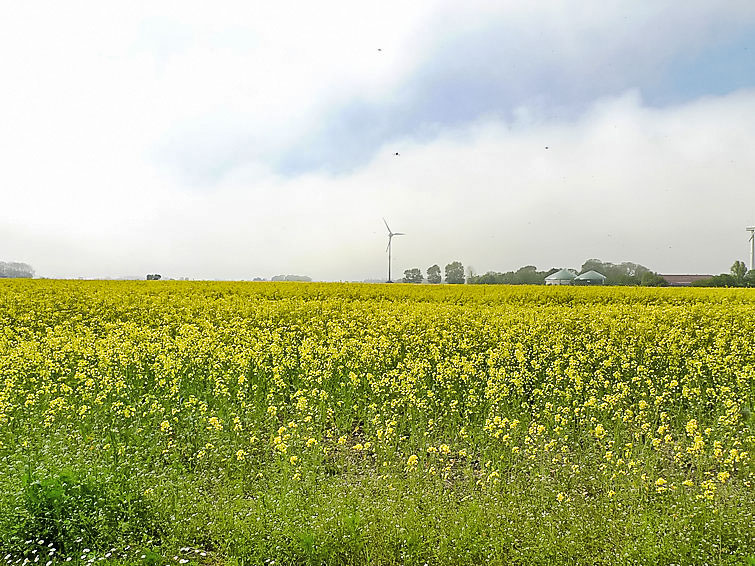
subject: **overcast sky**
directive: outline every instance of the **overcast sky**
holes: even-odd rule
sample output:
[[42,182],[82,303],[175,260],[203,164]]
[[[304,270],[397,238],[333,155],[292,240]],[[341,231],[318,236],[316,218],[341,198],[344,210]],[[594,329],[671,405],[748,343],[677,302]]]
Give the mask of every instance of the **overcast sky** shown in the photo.
[[381,218],[406,235],[394,240],[393,273],[458,260],[478,272],[511,270],[523,265],[579,268],[586,258],[639,262],[660,273],[721,273],[736,259],[749,260],[746,226],[755,224],[755,7],[753,0],[629,0],[409,2],[193,1],[32,1],[0,3],[0,260],[29,262],[41,277],[115,277],[159,272],[168,277],[248,279],[292,272],[323,280],[356,280],[385,277],[387,234]]

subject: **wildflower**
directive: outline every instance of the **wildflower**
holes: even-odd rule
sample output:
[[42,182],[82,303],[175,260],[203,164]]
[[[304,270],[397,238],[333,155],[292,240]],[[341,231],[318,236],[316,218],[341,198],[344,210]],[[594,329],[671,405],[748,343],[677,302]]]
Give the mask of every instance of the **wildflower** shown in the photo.
[[601,424],[598,424],[595,428],[594,433],[596,438],[601,439],[605,436],[606,432],[604,428]]
[[696,419],[690,419],[685,426],[686,431],[689,436],[693,437],[697,431],[698,424],[697,423]]

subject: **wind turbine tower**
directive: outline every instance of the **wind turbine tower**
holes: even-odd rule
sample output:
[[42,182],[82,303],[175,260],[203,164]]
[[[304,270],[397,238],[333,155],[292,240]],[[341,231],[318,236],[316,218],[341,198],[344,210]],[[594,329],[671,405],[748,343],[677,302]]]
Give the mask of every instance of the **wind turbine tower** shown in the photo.
[[392,283],[391,276],[391,260],[392,242],[392,238],[395,236],[405,235],[404,233],[396,232],[392,232],[385,219],[386,218],[382,218],[385,224],[388,231],[388,244],[386,250],[388,253],[388,276],[387,283]]
[[755,269],[755,226],[750,226],[745,229],[751,233],[749,240],[751,249],[750,252],[750,270]]

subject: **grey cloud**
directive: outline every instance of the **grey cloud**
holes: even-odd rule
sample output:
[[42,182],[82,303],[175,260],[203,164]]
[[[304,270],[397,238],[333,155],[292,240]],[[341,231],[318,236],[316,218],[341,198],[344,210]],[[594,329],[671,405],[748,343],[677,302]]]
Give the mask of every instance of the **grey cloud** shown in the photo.
[[[256,161],[265,161],[277,175],[293,176],[315,171],[344,175],[368,163],[389,140],[407,139],[425,142],[447,129],[491,117],[515,124],[523,107],[537,120],[574,120],[596,99],[638,88],[648,104],[677,104],[705,94],[724,94],[738,88],[755,85],[755,74],[739,72],[749,67],[731,66],[729,74],[718,72],[715,82],[705,80],[712,69],[722,67],[714,61],[696,68],[691,63],[704,47],[715,47],[735,37],[745,43],[755,32],[755,10],[738,5],[736,22],[730,13],[699,2],[689,4],[681,11],[674,3],[659,3],[657,8],[648,10],[612,9],[593,17],[579,14],[560,18],[534,11],[511,20],[504,11],[459,31],[446,21],[439,24],[440,32],[426,31],[425,49],[405,55],[416,58],[411,71],[384,97],[376,99],[366,92],[349,97],[332,96],[330,104],[319,108],[320,115],[293,137],[279,140],[249,124],[245,129],[243,115],[231,129],[210,129],[184,135],[179,143],[165,143],[173,157],[166,161],[188,181],[210,186],[230,171]],[[678,77],[683,67],[687,83],[697,79],[698,88],[687,89]],[[431,18],[428,27],[437,23]]]

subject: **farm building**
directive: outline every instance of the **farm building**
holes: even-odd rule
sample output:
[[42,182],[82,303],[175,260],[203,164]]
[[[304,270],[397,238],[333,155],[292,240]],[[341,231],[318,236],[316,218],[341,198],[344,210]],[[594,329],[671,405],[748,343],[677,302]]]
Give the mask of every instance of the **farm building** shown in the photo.
[[713,277],[712,275],[690,274],[667,274],[661,275],[672,287],[685,286],[690,286],[695,281],[707,279]]
[[574,280],[574,284],[583,285],[601,285],[605,284],[606,276],[594,270],[590,270],[575,277]]
[[545,285],[571,285],[576,276],[575,274],[570,271],[566,269],[562,269],[546,277],[545,278]]

